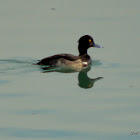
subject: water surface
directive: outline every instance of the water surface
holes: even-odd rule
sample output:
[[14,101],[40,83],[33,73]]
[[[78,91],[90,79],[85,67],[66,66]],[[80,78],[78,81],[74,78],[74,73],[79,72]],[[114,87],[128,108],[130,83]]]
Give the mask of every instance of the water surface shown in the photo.
[[[120,139],[125,140],[138,140],[140,136],[140,102],[139,104],[140,96],[139,79],[140,75],[139,52],[140,52],[139,41],[140,31],[139,27],[140,21],[140,11],[139,7],[140,3],[138,0],[123,0],[114,1],[108,0],[104,1],[92,0],[70,0],[72,1],[55,0],[40,1],[32,0],[28,1],[9,0],[0,2],[0,16],[1,20],[0,29],[0,94],[0,138],[4,140],[15,139],[13,140],[25,139],[30,140],[37,139],[41,140],[45,139],[50,140],[74,139],[75,140],[116,140]],[[56,71],[52,72],[44,72],[39,66],[34,65],[38,60],[51,55],[59,53],[69,53],[77,55],[77,42],[80,37],[86,34],[93,36],[96,43],[104,46],[103,50],[91,48],[88,51],[93,60],[91,67],[78,72],[64,73]]]

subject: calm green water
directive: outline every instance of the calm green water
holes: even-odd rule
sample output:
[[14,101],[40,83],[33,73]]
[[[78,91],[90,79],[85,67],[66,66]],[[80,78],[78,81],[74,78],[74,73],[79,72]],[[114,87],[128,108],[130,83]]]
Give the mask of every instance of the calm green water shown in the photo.
[[[34,140],[32,139],[43,140],[45,139],[50,140],[107,140],[140,140],[140,89],[139,85],[140,81],[140,49],[139,45],[140,27],[140,15],[139,0],[87,0],[43,0],[39,1],[35,0],[26,0],[22,1],[16,0],[8,0],[4,1],[0,1],[0,139],[7,140],[11,139],[18,140]],[[71,73],[49,72],[45,73],[39,66],[33,65],[38,60],[51,55],[59,53],[69,53],[77,55],[77,41],[81,36],[87,34],[93,36],[96,43],[104,46],[103,50],[91,48],[88,51],[93,60],[91,67],[79,72]]]

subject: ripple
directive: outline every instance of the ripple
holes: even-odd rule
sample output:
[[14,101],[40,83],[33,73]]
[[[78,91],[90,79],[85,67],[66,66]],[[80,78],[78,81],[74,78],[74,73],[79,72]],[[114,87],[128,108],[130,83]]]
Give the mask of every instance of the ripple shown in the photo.
[[20,57],[20,59],[0,59],[0,65],[1,65],[0,69],[0,73],[1,75],[6,74],[12,74],[23,73],[33,71],[37,69],[38,67],[36,65],[32,65],[34,64],[38,61],[32,59],[26,58],[27,59],[23,58],[22,57],[22,61]]

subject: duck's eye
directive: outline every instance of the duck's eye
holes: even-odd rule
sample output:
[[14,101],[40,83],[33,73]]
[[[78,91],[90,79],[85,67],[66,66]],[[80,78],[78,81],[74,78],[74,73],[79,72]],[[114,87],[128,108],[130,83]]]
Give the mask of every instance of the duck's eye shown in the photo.
[[91,38],[90,40],[89,38],[89,42],[92,42]]

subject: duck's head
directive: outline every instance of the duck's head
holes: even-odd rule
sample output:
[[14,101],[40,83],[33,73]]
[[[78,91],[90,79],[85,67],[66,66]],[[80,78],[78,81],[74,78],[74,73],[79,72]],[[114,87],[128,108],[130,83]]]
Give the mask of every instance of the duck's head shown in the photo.
[[99,45],[94,43],[94,41],[92,37],[88,35],[85,35],[81,37],[78,42],[79,42],[78,48],[79,52],[79,55],[82,55],[87,54],[87,49],[91,47],[103,48],[103,47]]

